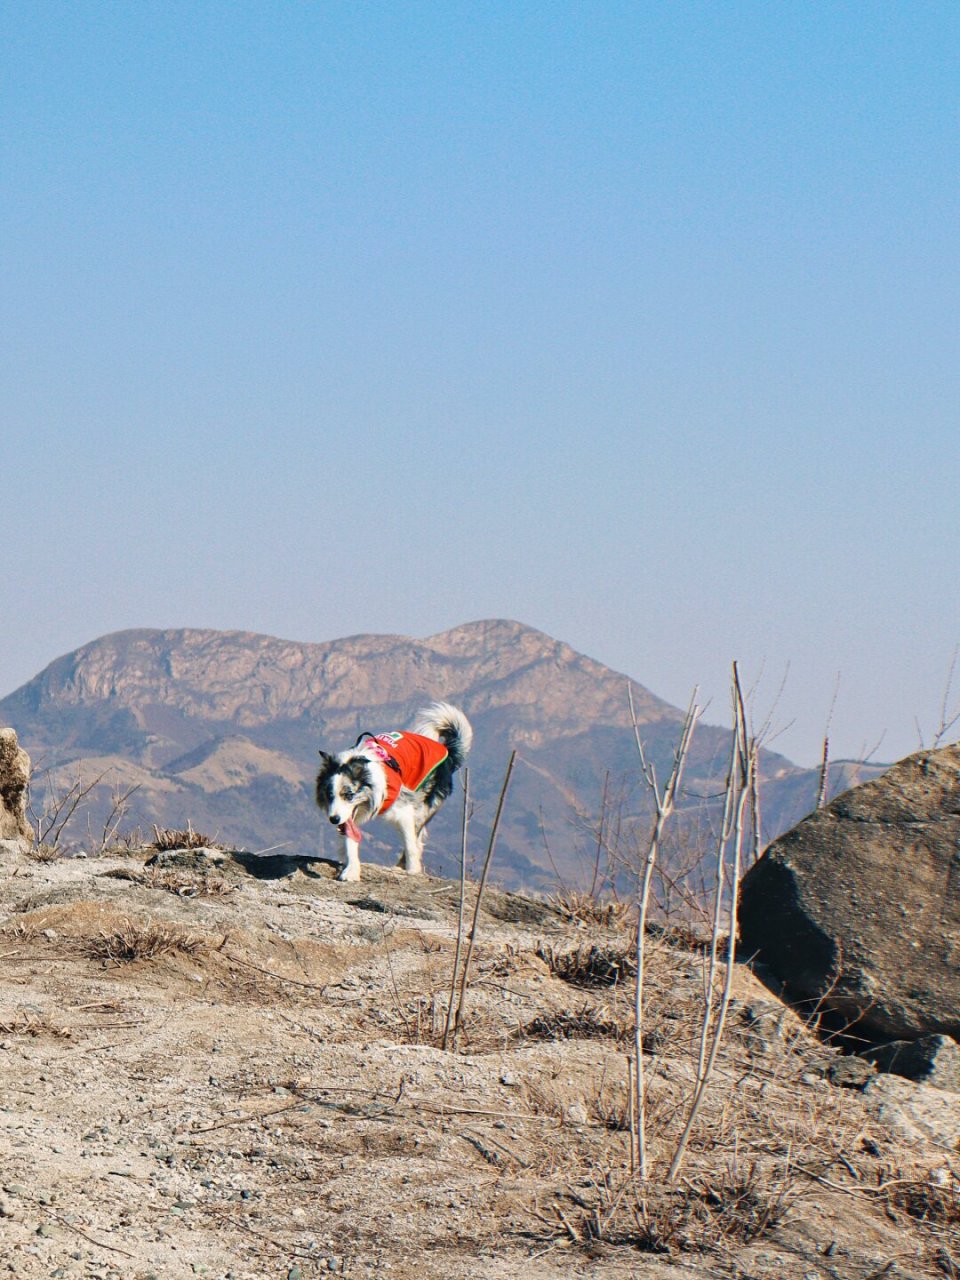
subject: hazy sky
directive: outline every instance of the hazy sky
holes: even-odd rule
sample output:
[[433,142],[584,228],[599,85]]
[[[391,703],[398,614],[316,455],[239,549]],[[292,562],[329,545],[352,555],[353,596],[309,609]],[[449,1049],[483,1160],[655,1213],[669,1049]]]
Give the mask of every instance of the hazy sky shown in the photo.
[[960,625],[960,434],[957,421],[960,6],[950,3],[549,0],[253,2],[249,0],[3,1],[0,5],[0,286],[4,520],[0,694],[10,692],[61,653],[118,628],[187,626],[248,629],[311,642],[367,631],[425,636],[480,617],[512,617],[549,632],[679,704],[701,683],[714,721],[726,718],[726,671],[739,658],[765,713],[786,673],[772,745],[805,764],[815,760],[839,671],[833,749],[891,759],[932,738]]

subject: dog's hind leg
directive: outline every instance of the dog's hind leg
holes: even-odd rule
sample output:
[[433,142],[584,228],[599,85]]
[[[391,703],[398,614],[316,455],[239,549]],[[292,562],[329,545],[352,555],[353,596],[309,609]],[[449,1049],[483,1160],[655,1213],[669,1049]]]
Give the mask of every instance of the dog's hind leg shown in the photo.
[[422,841],[416,827],[415,815],[413,810],[408,809],[402,815],[398,815],[397,825],[403,838],[403,851],[401,856],[400,863],[408,874],[420,874],[422,870]]

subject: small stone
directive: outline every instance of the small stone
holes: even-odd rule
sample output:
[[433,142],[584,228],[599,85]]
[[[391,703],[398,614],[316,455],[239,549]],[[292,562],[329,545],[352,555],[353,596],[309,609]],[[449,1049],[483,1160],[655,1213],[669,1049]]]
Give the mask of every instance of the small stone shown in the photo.
[[295,1265],[287,1272],[287,1280],[302,1280],[302,1271],[299,1265]]
[[55,1232],[53,1228],[47,1224],[42,1224],[36,1229],[36,1234],[41,1237],[46,1238],[54,1236]]

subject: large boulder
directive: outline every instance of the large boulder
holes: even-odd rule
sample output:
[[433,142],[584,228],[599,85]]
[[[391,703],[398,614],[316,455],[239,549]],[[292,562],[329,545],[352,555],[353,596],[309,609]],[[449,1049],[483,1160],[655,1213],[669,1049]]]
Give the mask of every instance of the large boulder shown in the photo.
[[960,744],[907,757],[880,777],[849,790],[774,842],[743,879],[739,911],[742,948],[759,958],[780,979],[789,997],[835,1013],[867,1037],[911,1040],[934,1033],[960,1038]]
[[16,733],[12,728],[0,728],[0,841],[18,841],[33,842],[34,833],[26,818],[27,794],[30,776],[30,759],[26,751],[19,746]]

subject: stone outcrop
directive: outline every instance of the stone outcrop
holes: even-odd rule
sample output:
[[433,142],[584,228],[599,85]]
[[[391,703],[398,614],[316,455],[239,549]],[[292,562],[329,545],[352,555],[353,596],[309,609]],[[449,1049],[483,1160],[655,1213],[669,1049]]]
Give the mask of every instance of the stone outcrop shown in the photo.
[[928,1035],[915,1040],[902,1040],[883,1043],[862,1052],[864,1056],[882,1072],[896,1075],[954,1093],[960,1092],[960,1045],[950,1037],[939,1035]]
[[19,746],[16,733],[12,728],[0,728],[0,841],[19,841],[33,843],[34,833],[26,818],[27,793],[30,777],[30,759],[26,751]]
[[915,1040],[932,1034],[960,1038],[960,744],[907,757],[880,777],[848,791],[773,843],[744,879],[739,910],[741,942],[746,952],[755,955],[780,979],[789,998],[835,1012],[859,1034],[878,1040]]

